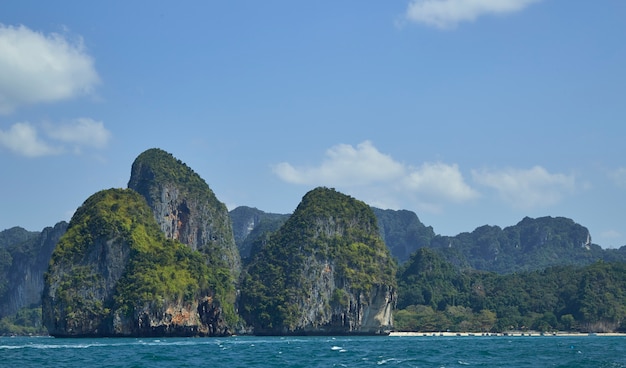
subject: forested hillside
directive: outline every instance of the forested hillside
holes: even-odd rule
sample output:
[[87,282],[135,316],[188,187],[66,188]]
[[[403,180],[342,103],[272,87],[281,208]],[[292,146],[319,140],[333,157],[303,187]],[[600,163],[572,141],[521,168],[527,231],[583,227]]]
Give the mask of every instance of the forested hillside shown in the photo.
[[626,263],[607,263],[600,261],[588,266],[556,266],[541,270],[503,275],[491,272],[458,269],[430,249],[421,248],[398,273],[399,297],[395,319],[397,329],[415,331],[484,331],[537,330],[541,331],[562,330],[590,331],[595,332],[622,331],[626,329]]

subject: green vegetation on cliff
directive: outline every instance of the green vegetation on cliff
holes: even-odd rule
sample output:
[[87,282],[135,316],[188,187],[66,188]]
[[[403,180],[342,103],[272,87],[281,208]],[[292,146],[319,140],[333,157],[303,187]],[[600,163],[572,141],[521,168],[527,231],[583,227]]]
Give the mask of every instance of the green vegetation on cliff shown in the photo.
[[210,268],[206,265],[206,256],[176,241],[165,239],[143,197],[133,190],[111,189],[93,194],[76,212],[65,235],[60,240],[51,258],[49,271],[46,275],[44,299],[44,316],[49,312],[53,317],[47,322],[52,324],[55,319],[85,325],[87,319],[98,322],[93,331],[111,331],[108,325],[116,311],[129,316],[148,305],[158,308],[166,301],[178,301],[187,304],[204,295],[212,294],[222,302],[231,320],[237,319],[234,315],[233,301],[222,297],[233,294],[228,269]]
[[169,183],[177,184],[187,192],[186,196],[190,198],[211,201],[210,204],[218,208],[225,207],[223,203],[219,202],[213,192],[199,175],[183,162],[164,150],[153,148],[145,151],[138,156],[133,163],[131,171],[131,179],[129,180],[128,187],[142,194],[150,193],[151,195],[147,197],[148,202],[160,194],[158,191],[158,185]]
[[133,190],[117,189],[110,189],[98,192],[89,197],[76,211],[71,220],[66,234],[61,238],[51,258],[51,265],[61,262],[79,262],[93,245],[97,239],[113,235],[117,237],[121,237],[130,243],[136,251],[144,251],[150,249],[156,241],[161,239],[159,230],[143,197]]
[[370,208],[364,203],[331,189],[317,188],[306,194],[294,213],[257,253],[252,261],[242,282],[241,310],[244,317],[257,331],[293,331],[299,322],[302,301],[310,300],[311,293],[315,293],[317,279],[304,271],[314,263],[325,264],[328,269],[335,266],[334,281],[336,288],[326,307],[328,311],[346,306],[348,293],[369,295],[375,285],[395,286],[395,264],[379,235],[376,218]]

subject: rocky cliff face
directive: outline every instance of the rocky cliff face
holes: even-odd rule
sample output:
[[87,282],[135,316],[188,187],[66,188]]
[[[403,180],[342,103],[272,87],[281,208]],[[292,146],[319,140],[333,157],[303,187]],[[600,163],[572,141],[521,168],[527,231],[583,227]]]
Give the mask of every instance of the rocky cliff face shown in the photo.
[[43,276],[47,269],[50,257],[59,239],[66,231],[68,224],[64,222],[60,222],[53,227],[47,227],[36,235],[30,236],[23,242],[7,245],[5,249],[10,256],[11,261],[3,275],[6,285],[4,293],[0,294],[0,317],[16,313],[19,309],[33,305],[38,305],[41,301],[41,294],[44,287]]
[[149,149],[138,156],[133,163],[128,187],[140,193],[147,201],[161,229],[167,238],[177,240],[209,256],[209,262],[216,266],[224,266],[231,270],[235,281],[241,269],[241,260],[234,240],[231,222],[226,206],[218,200],[213,192],[202,178],[186,165],[168,153],[159,149]]
[[376,219],[370,208],[362,202],[327,188],[318,188],[306,194],[294,213],[252,260],[242,283],[241,301],[243,318],[253,327],[255,334],[380,334],[392,328],[392,310],[396,302],[395,281],[395,266],[388,251],[379,235]]
[[52,336],[196,336],[200,335],[221,336],[231,334],[222,309],[230,302],[222,296],[228,293],[229,284],[221,281],[220,276],[206,266],[204,256],[179,242],[165,239],[144,199],[132,190],[111,189],[94,194],[76,211],[65,234],[53,252],[45,281],[42,302],[43,321]]
[[234,239],[242,259],[249,259],[266,242],[269,235],[279,229],[289,217],[291,215],[283,214],[267,213],[258,209],[245,206],[240,206],[229,212],[232,224]]
[[[392,311],[396,301],[395,288],[390,285],[379,284],[373,285],[367,290],[353,289],[350,281],[345,278],[334,263],[326,261],[321,262],[317,257],[311,257],[303,262],[302,274],[308,281],[308,293],[296,303],[297,312],[293,323],[277,334],[327,335],[362,334],[370,335],[382,334],[391,329],[393,324]],[[257,333],[276,334],[277,330],[256,329]]]
[[384,210],[376,208],[372,208],[377,219],[381,235],[392,255],[401,263],[406,262],[416,250],[422,247],[429,246],[431,241],[435,236],[433,228],[423,224],[415,213],[407,210]]

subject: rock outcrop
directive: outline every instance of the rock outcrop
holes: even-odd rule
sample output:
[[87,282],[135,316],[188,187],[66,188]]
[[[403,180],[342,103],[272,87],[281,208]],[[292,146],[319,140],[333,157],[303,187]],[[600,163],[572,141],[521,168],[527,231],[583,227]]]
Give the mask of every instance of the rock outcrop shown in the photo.
[[232,272],[233,280],[237,279],[241,269],[241,262],[238,250],[234,240],[231,222],[226,206],[218,200],[213,192],[202,178],[185,164],[165,151],[154,148],[141,153],[133,163],[128,187],[144,196],[154,215],[161,229],[167,238],[177,240],[184,244],[207,255],[210,265],[229,268]]
[[133,190],[112,189],[99,192],[88,198],[73,216],[66,233],[60,240],[52,255],[45,281],[42,303],[43,322],[52,336],[218,336],[229,335],[228,314],[234,319],[233,301],[224,296],[234,292],[224,271],[207,267],[205,256],[178,242],[164,237],[144,198]]
[[240,206],[229,212],[232,224],[234,239],[239,251],[240,255],[244,261],[254,255],[258,250],[268,239],[271,234],[280,228],[289,217],[289,214],[283,214],[267,213],[258,209],[245,206]]
[[[0,274],[4,285],[0,294],[0,317],[15,314],[19,309],[41,304],[41,295],[44,287],[43,276],[47,269],[50,257],[59,239],[66,231],[68,224],[64,222],[59,222],[53,227],[46,227],[40,232],[19,232],[22,236],[8,236],[7,244],[3,249],[8,255],[6,266]],[[15,228],[7,231],[14,234],[18,232]]]
[[397,259],[400,264],[406,262],[415,251],[420,248],[429,246],[431,241],[435,236],[434,229],[430,226],[425,226],[414,212],[406,210],[385,210],[372,207],[373,212],[377,218],[381,236],[390,250],[391,254]]
[[364,203],[331,189],[318,188],[306,194],[295,212],[254,257],[243,278],[241,296],[241,312],[256,334],[282,335],[335,334],[383,334],[392,328],[392,310],[396,301],[395,265],[378,232],[377,221],[371,209]]

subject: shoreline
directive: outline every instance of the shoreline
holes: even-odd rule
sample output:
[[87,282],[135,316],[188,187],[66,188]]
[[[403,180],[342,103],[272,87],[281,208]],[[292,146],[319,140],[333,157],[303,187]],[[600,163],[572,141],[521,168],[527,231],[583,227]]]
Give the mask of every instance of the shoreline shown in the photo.
[[485,332],[409,332],[391,331],[388,336],[401,337],[481,337],[492,336],[515,337],[541,337],[545,336],[564,337],[575,337],[596,336],[625,337],[626,333],[591,333],[569,332],[544,332],[532,331],[528,332],[516,331],[495,333]]
[[[392,331],[387,334],[377,336],[406,337],[592,337],[596,336],[601,337],[626,337],[626,333],[609,332],[605,333],[564,332],[563,331],[551,332],[546,332],[530,331],[524,332],[520,331],[494,332],[428,332],[403,331]],[[47,337],[54,338],[50,335],[28,334],[9,334],[1,335],[0,333],[0,338],[28,337],[35,338]],[[350,334],[342,335],[334,335],[320,334],[319,336],[359,336]],[[238,335],[235,334],[231,337],[242,336],[264,336],[262,335],[246,334]],[[274,335],[277,337],[302,336],[307,335]],[[188,338],[203,338],[196,336],[191,336]],[[105,338],[103,336],[91,338]],[[79,339],[83,337],[70,337]]]

